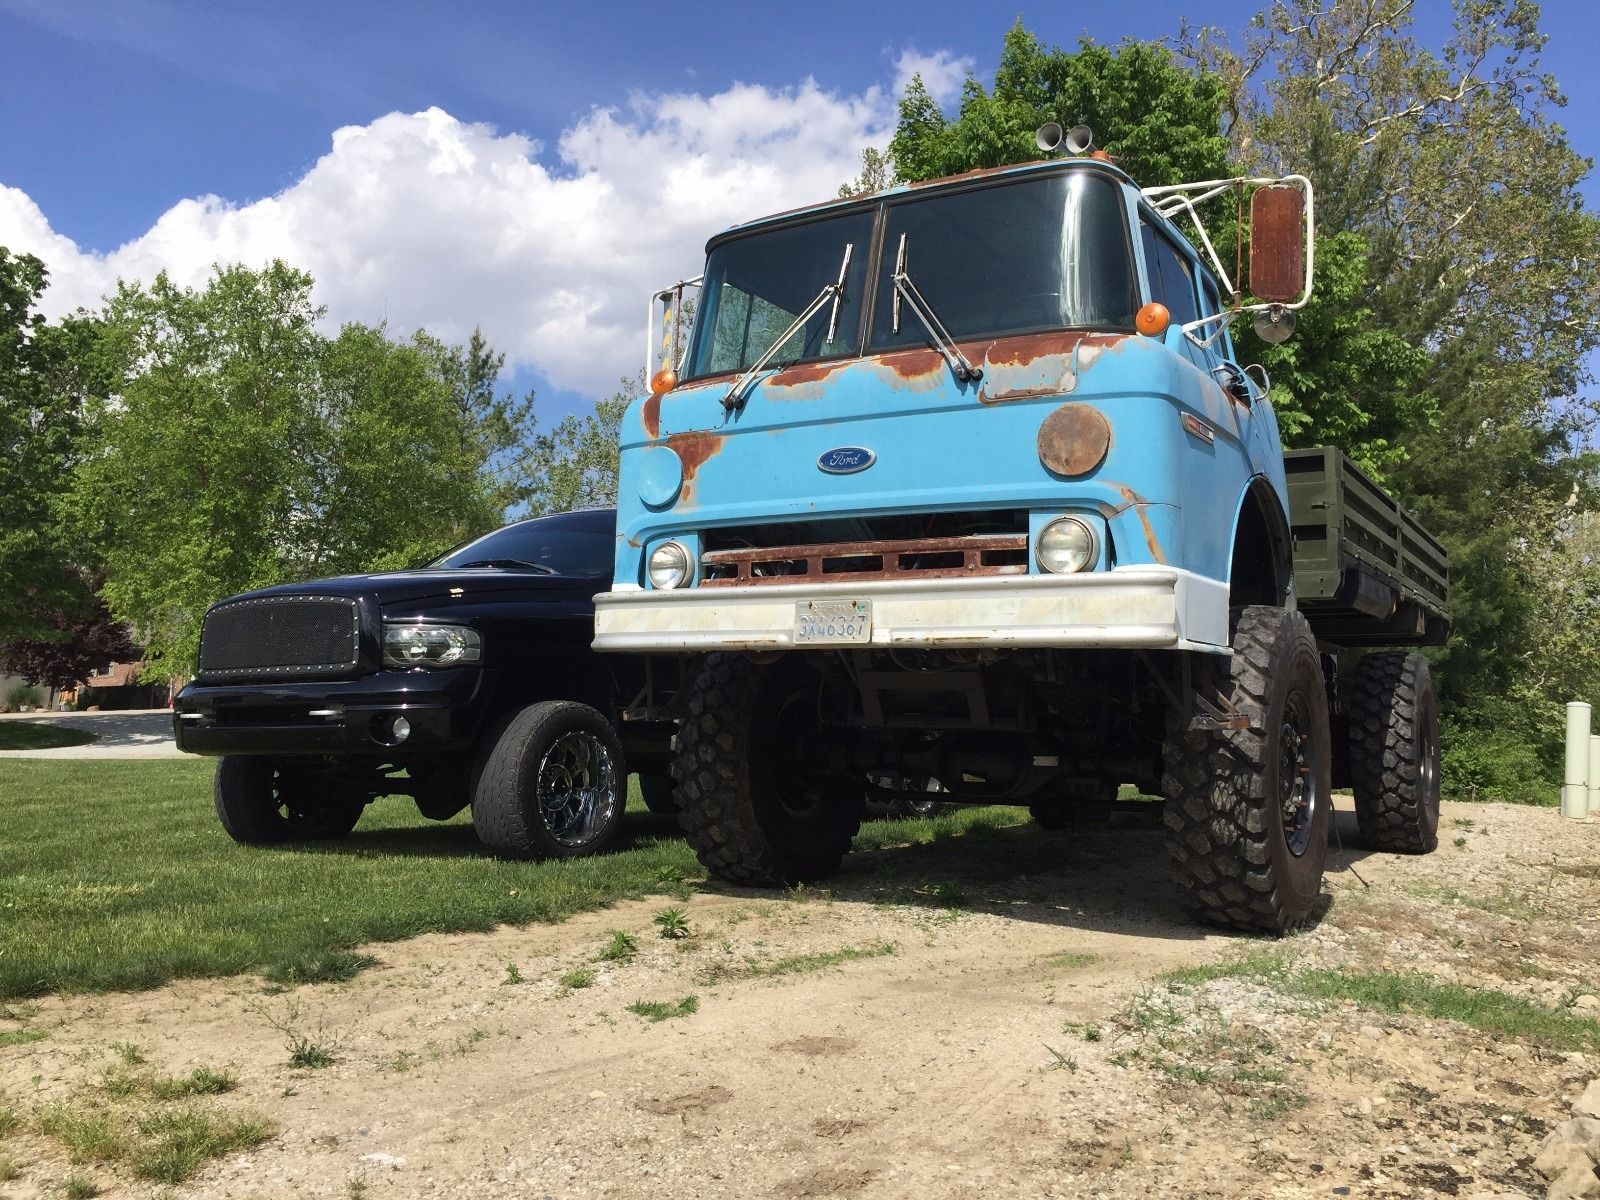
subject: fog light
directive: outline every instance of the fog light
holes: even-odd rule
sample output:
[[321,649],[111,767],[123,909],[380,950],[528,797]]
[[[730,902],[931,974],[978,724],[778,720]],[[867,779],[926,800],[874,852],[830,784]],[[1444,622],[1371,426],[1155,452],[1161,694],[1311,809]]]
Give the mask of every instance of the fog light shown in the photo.
[[649,556],[648,575],[652,588],[659,590],[671,590],[682,586],[689,579],[689,560],[687,551],[681,544],[669,541],[654,548]]
[[407,739],[411,730],[410,722],[402,716],[394,719],[391,728],[392,741],[397,744]]
[[1046,525],[1040,533],[1036,545],[1036,558],[1041,568],[1050,573],[1072,573],[1084,570],[1094,562],[1096,555],[1096,539],[1089,526],[1077,518],[1065,517],[1053,521]]

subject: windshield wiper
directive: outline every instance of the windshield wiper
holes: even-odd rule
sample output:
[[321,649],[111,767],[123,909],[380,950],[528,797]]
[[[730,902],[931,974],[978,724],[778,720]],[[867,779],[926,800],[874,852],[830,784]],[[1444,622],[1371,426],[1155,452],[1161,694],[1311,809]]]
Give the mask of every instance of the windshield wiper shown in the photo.
[[907,247],[907,235],[902,233],[899,241],[895,270],[892,278],[894,289],[892,304],[892,329],[895,334],[900,333],[902,297],[927,330],[936,348],[951,368],[957,379],[962,382],[982,380],[982,372],[965,357],[946,328],[912,281],[906,271]]
[[831,298],[832,304],[825,343],[833,342],[853,249],[853,243],[846,244],[837,280],[825,286],[795,320],[735,382],[722,401],[728,411],[742,406],[747,398],[746,392],[756,377],[776,354]]
[[458,565],[457,569],[498,568],[529,568],[545,574],[554,575],[560,573],[547,565],[513,558],[496,558],[490,559],[474,560]]

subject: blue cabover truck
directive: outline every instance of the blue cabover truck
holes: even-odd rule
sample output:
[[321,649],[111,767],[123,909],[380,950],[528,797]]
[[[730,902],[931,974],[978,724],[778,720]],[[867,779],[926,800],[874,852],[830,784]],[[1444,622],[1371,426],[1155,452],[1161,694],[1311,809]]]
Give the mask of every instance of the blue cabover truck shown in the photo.
[[[1336,449],[1284,451],[1262,369],[1238,363],[1229,329],[1243,317],[1268,341],[1287,337],[1312,288],[1313,190],[1306,178],[1230,179],[1143,190],[1093,143],[1089,130],[1045,126],[1039,144],[1061,156],[843,199],[741,225],[710,240],[704,274],[651,297],[667,307],[662,368],[623,422],[615,580],[597,599],[596,648],[691,658],[681,691],[639,699],[679,719],[673,770],[684,829],[705,867],[728,882],[771,886],[821,878],[839,866],[870,795],[1026,806],[1049,829],[1108,814],[1123,783],[1163,797],[1170,866],[1183,906],[1200,920],[1280,933],[1317,911],[1335,786],[1352,786],[1362,835],[1380,849],[1427,853],[1438,841],[1438,716],[1426,658],[1402,647],[1441,643],[1449,626],[1447,564],[1441,546]],[[1236,227],[1249,233],[1213,239],[1201,218],[1208,202]],[[673,320],[697,286],[693,324],[680,343]]]

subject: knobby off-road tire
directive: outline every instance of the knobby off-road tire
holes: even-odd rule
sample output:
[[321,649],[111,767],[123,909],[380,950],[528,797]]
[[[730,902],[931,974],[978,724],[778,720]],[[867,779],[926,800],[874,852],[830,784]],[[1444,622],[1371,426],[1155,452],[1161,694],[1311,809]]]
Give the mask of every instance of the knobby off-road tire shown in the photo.
[[1310,918],[1320,895],[1331,810],[1331,752],[1328,707],[1317,646],[1305,618],[1296,611],[1252,605],[1239,611],[1224,691],[1235,708],[1252,715],[1252,730],[1219,732],[1188,731],[1183,713],[1169,711],[1164,760],[1165,822],[1171,872],[1184,908],[1199,920],[1243,930],[1281,934]]
[[1037,798],[1029,806],[1030,815],[1038,825],[1049,831],[1105,825],[1110,821],[1118,792],[1117,785],[1105,781],[1075,780],[1064,785],[1047,796]]
[[265,845],[294,840],[325,840],[346,837],[356,825],[365,807],[365,796],[315,795],[315,783],[284,772],[277,759],[263,756],[223,756],[218,762],[214,780],[214,805],[223,829],[239,844]]
[[675,782],[669,774],[640,773],[638,777],[640,796],[649,812],[660,815],[675,815],[680,811]]
[[1418,854],[1429,853],[1437,847],[1439,814],[1439,721],[1428,662],[1422,654],[1395,651],[1364,654],[1355,669],[1350,706],[1350,767],[1359,830],[1367,843],[1383,851]]
[[673,772],[677,782],[681,825],[699,860],[714,876],[732,883],[755,886],[782,886],[817,880],[835,871],[859,828],[864,802],[860,780],[826,778],[804,754],[806,735],[814,727],[822,678],[796,653],[768,666],[758,666],[741,654],[708,654],[690,687],[686,717],[679,726]]
[[567,858],[598,852],[614,841],[621,827],[626,800],[626,769],[620,742],[610,722],[599,711],[578,702],[552,701],[533,704],[505,718],[487,740],[474,776],[472,810],[474,828],[480,841],[499,857],[516,859]]

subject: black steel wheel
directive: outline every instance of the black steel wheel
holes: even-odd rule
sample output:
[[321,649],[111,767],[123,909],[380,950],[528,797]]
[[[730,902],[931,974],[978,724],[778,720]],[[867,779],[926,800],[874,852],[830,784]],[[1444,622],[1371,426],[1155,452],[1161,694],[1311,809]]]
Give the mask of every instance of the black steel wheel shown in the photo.
[[626,771],[620,743],[609,721],[595,709],[577,702],[553,701],[534,704],[506,718],[488,741],[475,775],[472,805],[474,827],[481,842],[499,856],[509,858],[570,857],[597,852],[612,843],[620,830],[625,806]]
[[1244,930],[1282,934],[1310,918],[1320,895],[1331,815],[1331,744],[1327,701],[1318,649],[1307,621],[1296,611],[1252,605],[1239,611],[1223,689],[1234,708],[1252,717],[1251,729],[1240,731],[1189,731],[1184,713],[1170,712],[1164,756],[1165,822],[1171,872],[1184,908],[1200,920]]
[[316,774],[295,770],[290,762],[265,756],[223,756],[218,762],[214,780],[214,805],[222,826],[237,843],[255,845],[273,844],[294,840],[326,840],[347,837],[359,820],[368,798],[337,791],[318,793]]

